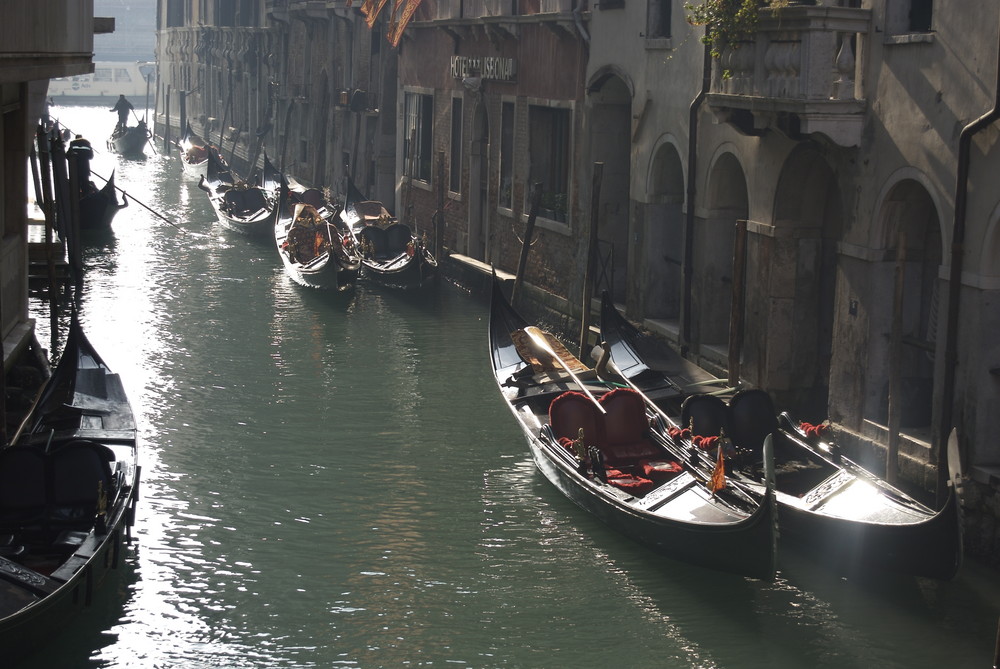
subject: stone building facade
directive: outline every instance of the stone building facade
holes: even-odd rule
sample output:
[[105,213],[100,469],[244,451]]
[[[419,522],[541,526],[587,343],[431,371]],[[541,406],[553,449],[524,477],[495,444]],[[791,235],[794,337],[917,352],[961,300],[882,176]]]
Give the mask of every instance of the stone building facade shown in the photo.
[[[335,190],[345,175],[431,237],[454,262],[515,272],[524,239],[531,183],[542,184],[542,203],[524,277],[536,295],[579,320],[592,215],[597,224],[595,292],[607,288],[629,316],[708,369],[771,391],[779,406],[813,422],[830,419],[840,442],[878,471],[895,452],[900,481],[940,493],[948,432],[957,426],[963,467],[970,480],[966,502],[970,549],[982,555],[999,554],[1000,454],[991,430],[1000,397],[997,291],[1000,287],[1000,196],[990,184],[1000,161],[1000,124],[987,115],[997,104],[1000,10],[995,3],[977,2],[975,11],[952,12],[924,0],[815,0],[762,11],[756,29],[744,42],[712,59],[680,0],[424,0],[396,49],[385,43],[385,15],[370,31],[358,6],[345,1],[265,0],[238,3],[167,0],[161,4],[159,122],[176,129],[185,115],[197,130],[224,135],[223,152],[253,161],[255,138],[291,175]],[[591,192],[597,163],[603,167],[600,193]],[[240,12],[221,18],[211,13],[232,5]]]

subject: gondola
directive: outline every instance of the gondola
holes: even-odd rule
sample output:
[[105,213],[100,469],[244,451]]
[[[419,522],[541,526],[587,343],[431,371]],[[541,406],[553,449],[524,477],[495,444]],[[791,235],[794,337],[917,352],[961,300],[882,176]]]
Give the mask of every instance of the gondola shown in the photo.
[[273,166],[265,154],[263,169],[258,171],[248,181],[238,178],[213,150],[208,155],[207,173],[199,180],[199,188],[206,192],[220,223],[228,229],[252,237],[261,237],[272,234],[279,212],[278,202],[281,188],[281,173]]
[[287,192],[287,196],[274,229],[275,242],[286,272],[293,281],[307,287],[345,291],[355,286],[361,266],[361,260],[354,238],[340,221],[338,208],[325,197],[321,191],[294,184]]
[[222,161],[217,149],[203,140],[194,133],[188,123],[181,138],[177,143],[182,167],[183,174],[199,178],[208,174],[208,156],[209,152],[215,153],[217,158]]
[[80,225],[82,232],[108,232],[111,228],[112,222],[118,211],[128,206],[127,196],[123,195],[121,204],[118,202],[113,170],[105,185],[99,189],[92,182],[88,182],[90,187],[88,192],[81,196],[79,203]]
[[380,285],[397,289],[417,289],[430,285],[437,275],[438,263],[427,246],[425,238],[414,234],[409,226],[393,217],[381,202],[366,200],[349,180],[348,192],[340,216],[356,239],[361,252],[364,278]]
[[[694,441],[726,434],[736,448],[734,476],[750,485],[761,485],[762,479],[758,456],[764,439],[770,434],[773,444],[781,535],[836,566],[847,569],[872,568],[945,580],[955,576],[962,562],[962,535],[960,506],[953,486],[942,509],[935,511],[844,456],[833,442],[822,439],[822,428],[796,422],[787,412],[778,415],[768,394],[760,389],[738,389],[727,399],[705,391],[706,387],[682,378],[679,382],[655,365],[647,364],[641,351],[649,347],[648,339],[621,315],[606,293],[602,298],[601,335],[613,363],[632,386],[654,402],[673,433],[692,445]],[[703,471],[711,465],[711,460],[698,453]]]
[[123,543],[130,539],[138,493],[139,474],[135,420],[119,376],[111,372],[85,336],[74,313],[63,355],[10,445],[0,450],[0,648],[4,649],[4,662],[13,660],[12,654],[52,643],[53,635],[64,629],[73,616],[89,608],[98,589],[123,562]]
[[777,530],[773,490],[769,486],[758,492],[692,468],[663,430],[652,430],[650,420],[659,420],[641,394],[630,388],[614,388],[562,347],[551,335],[531,326],[509,305],[498,280],[494,277],[489,326],[489,343],[492,366],[499,390],[523,431],[536,466],[565,496],[613,528],[671,558],[710,568],[762,579],[772,579],[775,573]]
[[108,150],[126,157],[137,158],[144,157],[144,148],[151,135],[145,122],[140,120],[136,126],[118,126],[108,140],[107,145]]

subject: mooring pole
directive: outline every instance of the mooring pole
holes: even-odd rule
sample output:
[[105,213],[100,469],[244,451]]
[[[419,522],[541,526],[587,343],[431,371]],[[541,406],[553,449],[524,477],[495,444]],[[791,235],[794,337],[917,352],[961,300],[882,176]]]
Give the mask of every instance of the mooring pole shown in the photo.
[[586,349],[589,337],[591,302],[593,291],[593,275],[597,250],[599,218],[600,194],[604,162],[595,162],[593,175],[590,226],[587,254],[587,262],[583,288],[583,305],[581,317],[580,344],[580,360],[586,359]]
[[732,291],[729,342],[729,356],[728,367],[729,385],[734,387],[739,384],[741,373],[741,355],[744,331],[746,265],[747,220],[737,220],[736,224],[734,244]]
[[531,186],[529,215],[526,224],[518,265],[511,297],[511,304],[516,307],[518,298],[526,269],[526,265],[532,239],[537,214],[540,204],[542,189],[540,182],[533,182]]

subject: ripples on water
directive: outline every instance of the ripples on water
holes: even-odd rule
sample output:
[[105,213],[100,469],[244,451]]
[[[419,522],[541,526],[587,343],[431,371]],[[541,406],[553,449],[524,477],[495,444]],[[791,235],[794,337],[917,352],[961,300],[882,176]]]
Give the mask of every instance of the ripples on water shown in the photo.
[[[668,667],[697,668],[988,667],[998,612],[996,578],[970,565],[953,584],[899,578],[843,579],[786,550],[779,580],[766,584],[667,561],[627,541],[574,507],[536,472],[520,432],[496,391],[486,362],[486,304],[447,284],[419,299],[365,288],[347,296],[304,290],[286,278],[271,246],[219,230],[203,192],[181,175],[177,159],[157,156],[136,163],[99,152],[92,169],[103,176],[115,168],[118,185],[174,222],[171,226],[135,203],[116,218],[114,241],[89,250],[82,314],[89,335],[113,369],[121,372],[141,423],[143,484],[134,546],[126,575],[88,620],[68,631],[62,646],[34,658],[25,666],[180,667],[385,667],[438,665],[481,667]],[[54,114],[100,147],[115,119],[102,108],[63,108]],[[43,342],[48,337],[46,306],[32,305]]]

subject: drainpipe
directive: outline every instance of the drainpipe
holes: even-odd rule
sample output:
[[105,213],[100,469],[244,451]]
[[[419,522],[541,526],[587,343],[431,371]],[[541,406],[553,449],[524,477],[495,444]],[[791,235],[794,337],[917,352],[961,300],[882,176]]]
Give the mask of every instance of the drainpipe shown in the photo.
[[690,348],[691,336],[693,273],[693,239],[695,224],[696,173],[697,155],[698,114],[710,88],[712,59],[710,45],[705,43],[703,57],[703,68],[702,87],[690,105],[689,114],[688,177],[686,200],[687,208],[686,212],[682,269],[682,310],[681,353],[686,354]]
[[572,14],[575,26],[578,32],[585,43],[589,45],[590,41],[590,37],[583,23],[582,16],[582,7],[585,0],[574,0]]
[[1000,118],[1000,42],[997,51],[997,78],[994,88],[994,104],[991,110],[963,128],[959,139],[953,234],[952,238],[947,317],[944,350],[944,369],[941,394],[942,400],[936,453],[937,479],[936,495],[940,506],[946,492],[945,488],[948,476],[947,444],[953,421],[955,381],[957,363],[958,335],[961,281],[963,260],[971,143],[974,136]]

